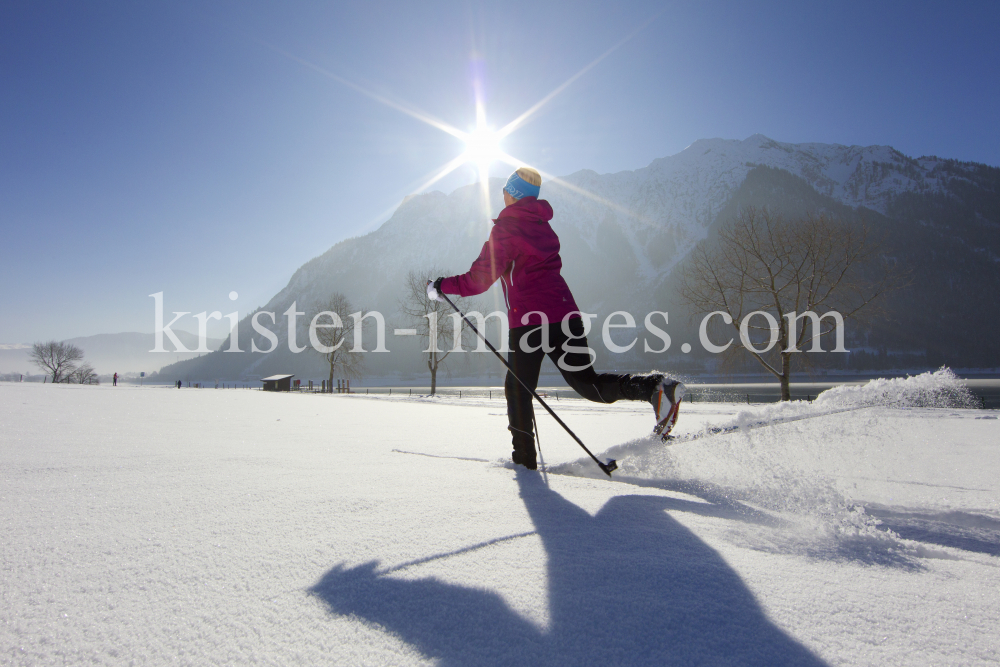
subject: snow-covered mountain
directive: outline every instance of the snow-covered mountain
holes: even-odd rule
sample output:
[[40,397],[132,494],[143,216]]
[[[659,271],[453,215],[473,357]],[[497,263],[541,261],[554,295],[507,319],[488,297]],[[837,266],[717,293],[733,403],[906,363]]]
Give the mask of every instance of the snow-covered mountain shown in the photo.
[[[912,159],[887,146],[864,147],[823,144],[787,144],[757,134],[743,141],[716,139],[699,140],[674,156],[658,159],[645,168],[602,175],[586,170],[543,184],[543,195],[554,206],[553,226],[561,236],[568,261],[574,252],[596,258],[609,252],[627,255],[637,278],[653,282],[665,276],[706,233],[753,167],[763,165],[783,169],[807,181],[816,191],[851,207],[862,206],[884,214],[891,199],[902,192],[942,192],[945,179],[955,177],[940,168],[943,161],[935,158]],[[395,297],[397,283],[390,282],[409,269],[435,265],[463,271],[475,256],[489,232],[489,219],[501,209],[500,181],[490,182],[490,216],[484,213],[478,185],[463,187],[448,195],[438,192],[409,197],[380,229],[363,237],[346,240],[302,267],[264,310],[324,294],[333,287],[364,301],[383,304],[382,291],[388,288]],[[570,276],[574,270],[572,261],[565,262]]]
[[[551,223],[561,238],[564,273],[581,306],[593,312],[652,305],[671,272],[720,217],[755,168],[763,166],[780,169],[802,180],[817,199],[853,209],[860,207],[888,216],[901,195],[952,196],[958,183],[983,190],[976,178],[985,169],[995,181],[997,169],[933,157],[911,158],[890,147],[782,143],[758,134],[743,140],[706,139],[695,142],[676,155],[655,160],[645,168],[604,175],[585,170],[542,184],[542,197],[550,201],[556,213]],[[430,270],[433,266],[452,273],[463,272],[477,255],[501,206],[501,180],[493,179],[489,186],[488,214],[478,185],[465,186],[449,194],[434,192],[408,197],[385,224],[370,234],[340,242],[296,271],[287,285],[262,308],[280,315],[294,300],[301,309],[338,290],[346,294],[361,308],[395,314],[404,276],[411,270]],[[243,372],[250,362],[241,355],[226,355],[226,368],[215,368],[214,375],[231,376],[233,371]],[[240,324],[240,341],[250,341],[249,317]],[[286,347],[284,326],[275,327],[282,348]],[[270,368],[277,354],[268,362],[256,357],[253,365]],[[258,347],[271,347],[258,336]]]
[[863,206],[884,214],[891,198],[903,191],[937,192],[943,188],[936,158],[911,159],[888,146],[851,147],[833,144],[792,144],[777,142],[757,133],[744,141],[716,139],[699,140],[674,156],[658,159],[643,169],[601,176],[591,171],[580,171],[564,179],[573,189],[554,184],[546,195],[556,206],[556,221],[575,226],[589,246],[596,250],[600,243],[598,227],[612,220],[620,226],[646,277],[652,279],[671,269],[704,236],[705,232],[754,167],[761,165],[782,169],[802,178],[817,191],[851,207]]

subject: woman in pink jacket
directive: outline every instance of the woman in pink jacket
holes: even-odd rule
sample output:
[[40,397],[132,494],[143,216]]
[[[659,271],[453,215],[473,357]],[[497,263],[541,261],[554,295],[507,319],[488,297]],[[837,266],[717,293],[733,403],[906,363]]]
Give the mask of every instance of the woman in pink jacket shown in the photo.
[[[649,401],[653,405],[657,422],[654,432],[666,437],[676,420],[678,407],[685,390],[684,385],[661,373],[635,374],[596,373],[586,339],[584,324],[571,292],[561,274],[560,243],[549,223],[554,212],[547,201],[538,198],[542,178],[536,170],[522,167],[510,176],[503,189],[505,207],[494,222],[490,236],[468,273],[435,280],[428,290],[463,296],[482,294],[499,278],[508,307],[509,337],[508,362],[519,379],[532,389],[536,388],[543,359],[547,353],[571,388],[586,399],[602,403],[612,403],[620,399]],[[513,444],[512,461],[531,469],[537,469],[531,395],[509,372],[504,385]]]

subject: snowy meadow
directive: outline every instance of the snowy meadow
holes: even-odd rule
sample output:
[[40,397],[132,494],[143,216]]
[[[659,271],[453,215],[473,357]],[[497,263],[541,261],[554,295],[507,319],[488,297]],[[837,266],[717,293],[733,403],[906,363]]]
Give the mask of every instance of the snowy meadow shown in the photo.
[[547,415],[537,410],[545,473],[512,468],[504,402],[498,399],[264,393],[257,391],[0,383],[0,664],[508,665],[994,665],[1000,660],[1000,422],[997,411],[967,408],[955,376],[943,372],[828,391],[814,402],[759,406],[713,403],[682,404],[675,445],[665,446],[647,437],[653,421],[648,405],[561,401],[553,406],[593,450],[620,463],[609,481]]

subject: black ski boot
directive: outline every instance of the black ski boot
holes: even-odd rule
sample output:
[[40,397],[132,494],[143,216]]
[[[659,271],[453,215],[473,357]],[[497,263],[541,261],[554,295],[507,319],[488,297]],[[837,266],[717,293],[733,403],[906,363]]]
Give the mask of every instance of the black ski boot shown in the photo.
[[669,437],[670,432],[676,422],[681,401],[686,391],[685,385],[662,374],[657,374],[658,380],[649,398],[655,412],[656,422],[654,429],[654,434],[659,435],[665,442]]
[[514,431],[512,439],[513,445],[512,460],[516,465],[521,465],[530,470],[537,470],[537,461],[533,434],[529,434],[518,431]]
[[686,387],[680,382],[663,373],[657,372],[653,372],[645,374],[632,374],[623,377],[619,385],[621,396],[629,400],[643,400],[649,402],[654,408],[656,423],[654,429],[655,434],[666,440],[677,419],[679,405],[686,391]]

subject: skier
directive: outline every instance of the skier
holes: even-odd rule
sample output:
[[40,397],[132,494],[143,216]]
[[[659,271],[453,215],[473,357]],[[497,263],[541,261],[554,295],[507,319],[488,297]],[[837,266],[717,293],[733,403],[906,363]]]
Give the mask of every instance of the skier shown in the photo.
[[[612,403],[620,399],[648,401],[653,405],[656,418],[655,432],[665,439],[676,421],[678,408],[685,391],[684,385],[663,373],[629,374],[597,373],[593,367],[593,353],[588,348],[581,314],[567,284],[560,273],[559,239],[549,224],[554,212],[547,200],[539,199],[541,176],[535,169],[521,167],[510,176],[503,189],[505,208],[501,211],[479,256],[466,274],[428,281],[428,296],[437,300],[438,292],[466,296],[482,294],[499,278],[508,307],[509,337],[508,362],[518,378],[533,390],[537,387],[541,364],[547,353],[571,388],[583,397],[593,402]],[[532,396],[509,371],[505,381],[505,394],[513,446],[512,461],[532,470],[537,469]]]
[[117,387],[117,383],[118,375],[116,371],[113,376],[113,386]]

